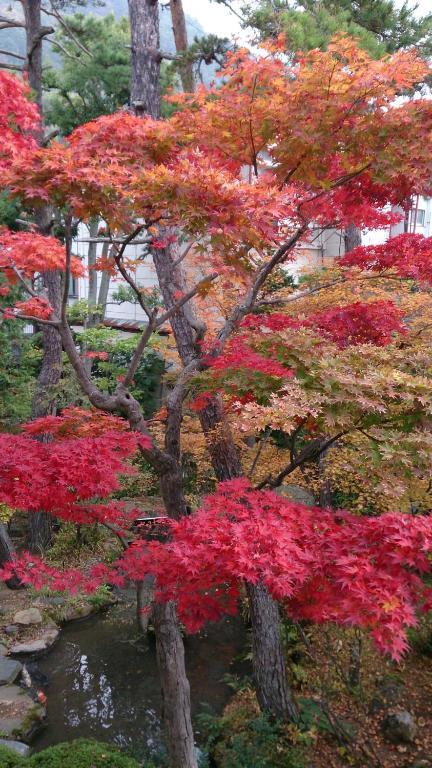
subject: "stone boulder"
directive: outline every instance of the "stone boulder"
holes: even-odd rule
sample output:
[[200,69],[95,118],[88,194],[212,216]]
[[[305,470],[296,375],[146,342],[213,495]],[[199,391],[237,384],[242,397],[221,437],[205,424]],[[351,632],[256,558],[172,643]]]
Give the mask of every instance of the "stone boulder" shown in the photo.
[[45,653],[57,640],[59,636],[59,631],[57,627],[48,627],[40,632],[37,638],[34,639],[27,642],[21,642],[13,644],[10,649],[10,653],[13,655],[28,655],[33,656]]
[[6,635],[10,636],[14,636],[18,634],[19,632],[19,627],[15,625],[8,625],[3,630]]
[[67,622],[78,621],[86,618],[93,614],[95,611],[93,607],[90,603],[75,604],[71,603],[62,609],[61,620],[63,622]]
[[313,494],[309,491],[301,486],[293,484],[283,484],[274,490],[276,493],[295,502],[303,504],[307,506],[316,506],[316,500]]
[[0,657],[0,686],[11,684],[15,682],[15,681],[21,673],[22,669],[22,664],[18,661],[4,657]]
[[26,742],[30,741],[41,726],[46,716],[46,710],[41,704],[35,703],[30,695],[20,687],[14,685],[0,686],[0,731],[6,739],[12,736],[12,739],[22,740]]
[[28,757],[32,751],[28,745],[18,741],[13,740],[9,740],[0,738],[0,746],[4,746],[10,750],[15,752],[22,757]]
[[33,607],[16,612],[13,618],[14,623],[21,626],[27,626],[41,624],[43,620],[40,612],[38,608]]
[[406,710],[402,709],[398,709],[387,713],[382,722],[381,725],[384,736],[389,741],[396,744],[405,743],[412,743],[415,739],[418,729],[414,718],[412,714]]

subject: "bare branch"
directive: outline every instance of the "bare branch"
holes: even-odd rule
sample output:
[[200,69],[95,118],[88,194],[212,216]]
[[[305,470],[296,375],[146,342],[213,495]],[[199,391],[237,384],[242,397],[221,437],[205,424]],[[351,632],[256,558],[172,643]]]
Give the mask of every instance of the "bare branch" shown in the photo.
[[25,28],[25,23],[21,20],[11,17],[0,15],[0,29],[13,28]]
[[25,61],[26,59],[24,56],[17,54],[11,51],[4,50],[0,50],[0,55],[4,55],[9,56]]
[[203,286],[215,280],[220,275],[217,273],[213,273],[203,278],[175,304],[161,316],[159,318],[156,327],[159,327],[169,320],[174,314],[197,294]]
[[123,382],[124,387],[129,387],[132,382],[145,348],[151,336],[155,329],[155,322],[157,313],[157,309],[155,309],[150,317],[149,322],[146,328],[143,332],[140,340],[136,348]]
[[[17,64],[13,64],[4,62],[0,62],[0,69],[5,69],[22,72],[24,67]],[[1,30],[1,25],[0,28]]]
[[18,279],[20,283],[27,293],[34,297],[38,297],[38,295],[36,291],[27,283],[18,269],[14,266],[12,266],[12,268]]
[[[142,224],[137,226],[133,232],[125,238],[121,240],[121,246],[118,250],[117,254],[118,258],[122,258],[125,250],[128,245],[133,242],[136,236],[144,229],[146,225]],[[116,245],[116,239],[111,238],[111,243]]]
[[249,471],[249,479],[252,479],[254,473],[262,452],[271,434],[271,429],[267,428],[263,437],[259,442],[258,448]]
[[[85,243],[107,243],[115,245],[123,245],[124,241],[124,238],[108,237],[109,236],[104,237],[102,236],[100,237],[86,237],[78,239],[76,242]],[[151,237],[139,239],[131,241],[129,239],[127,244],[138,245],[149,244],[153,241]]]
[[246,18],[241,15],[233,6],[231,2],[228,1],[230,0],[216,0],[219,4],[223,5],[239,19],[242,23],[246,23]]
[[306,298],[316,293],[327,289],[344,282],[344,278],[340,278],[304,291],[298,291],[287,297],[264,300],[258,302],[255,306],[259,307],[276,304],[288,304],[304,298]]
[[273,270],[279,263],[283,262],[287,255],[296,245],[308,228],[307,222],[300,227],[296,231],[289,239],[278,248],[271,259],[257,271],[257,274],[254,282],[246,294],[243,301],[237,305],[226,322],[219,334],[219,341],[223,344],[231,334],[241,320],[254,306],[259,292],[266,280]]
[[59,23],[64,29],[77,46],[79,48],[88,56],[93,59],[93,54],[88,50],[76,36],[71,29],[67,23],[62,15],[51,5],[52,10],[51,11],[44,7],[43,10],[44,13],[57,19]]
[[185,249],[175,261],[173,262],[172,267],[174,268],[176,267],[183,262],[183,261],[187,256],[194,245],[198,242],[200,241],[197,240],[193,240],[187,245]]
[[43,147],[47,147],[50,141],[54,138],[60,133],[59,129],[54,129],[51,131],[44,137],[42,143],[41,141],[41,146]]
[[60,43],[54,39],[47,37],[47,42],[61,50],[64,55],[69,59],[83,66],[83,62],[81,57],[70,54],[64,46]]
[[281,485],[284,479],[296,469],[306,463],[316,459],[338,440],[353,430],[343,430],[327,440],[322,440],[318,438],[310,443],[300,452],[296,458],[292,461],[274,478],[270,475],[255,488],[259,490],[265,487],[275,488]]
[[72,239],[72,218],[70,214],[65,219],[65,237],[66,259],[64,275],[64,279],[63,292],[61,306],[61,318],[63,323],[67,324],[67,306],[68,302],[71,273]]
[[[60,321],[56,319],[43,319],[33,316],[21,314],[15,314],[13,319],[17,319],[34,324],[47,325],[52,326],[58,328],[60,324]],[[4,310],[0,310],[3,312],[4,314]]]
[[55,31],[53,27],[48,27],[42,26],[34,36],[31,42],[31,46],[27,53],[26,61],[28,65],[31,60],[32,56],[36,48],[41,40],[51,34]]
[[117,537],[120,542],[123,549],[125,550],[128,548],[129,544],[128,542],[114,526],[109,523],[105,522],[98,521],[98,522]]
[[152,314],[152,310],[148,307],[142,296],[142,294],[138,286],[121,262],[121,258],[116,254],[115,260],[120,273],[124,279],[133,290],[137,298],[139,304],[149,319],[150,319]]
[[166,424],[165,439],[165,446],[170,455],[179,460],[180,456],[180,431],[183,414],[182,404],[186,394],[185,385],[197,369],[198,365],[198,360],[194,359],[184,367],[179,376],[173,389],[169,394],[167,398],[167,407],[168,415]]
[[17,218],[15,221],[22,226],[24,226],[28,228],[33,231],[35,231],[35,226],[34,222],[31,222],[24,219]]

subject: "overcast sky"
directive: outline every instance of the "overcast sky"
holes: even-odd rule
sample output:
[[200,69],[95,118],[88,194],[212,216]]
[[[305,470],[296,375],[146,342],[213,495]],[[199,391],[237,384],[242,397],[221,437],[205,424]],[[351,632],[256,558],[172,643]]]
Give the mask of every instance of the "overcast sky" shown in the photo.
[[[184,7],[187,14],[197,19],[207,33],[213,33],[223,37],[232,37],[235,35],[241,34],[240,25],[235,16],[225,7],[209,0],[183,0]],[[419,6],[419,10],[423,15],[432,11],[432,0],[417,0]]]
[[240,24],[234,15],[225,7],[209,0],[183,0],[184,9],[187,14],[197,19],[207,33],[213,33],[221,37],[232,37],[240,32]]

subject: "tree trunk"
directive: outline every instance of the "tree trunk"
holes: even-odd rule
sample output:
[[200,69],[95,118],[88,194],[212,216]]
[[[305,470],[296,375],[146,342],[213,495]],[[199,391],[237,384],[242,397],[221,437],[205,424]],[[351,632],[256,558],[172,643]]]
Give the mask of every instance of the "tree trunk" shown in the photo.
[[[88,246],[88,253],[87,257],[88,261],[88,313],[89,315],[87,325],[89,327],[96,325],[98,318],[96,308],[98,297],[97,285],[98,283],[98,272],[93,268],[96,264],[97,252],[97,242],[90,242]],[[99,223],[99,217],[93,217],[89,223],[89,234],[90,238],[96,238],[98,233]]]
[[330,479],[324,476],[326,463],[329,449],[327,449],[321,453],[318,463],[319,474],[321,479],[319,491],[319,503],[322,508],[333,508],[333,493]]
[[247,584],[252,632],[253,668],[258,701],[263,711],[268,711],[278,719],[294,721],[298,720],[298,710],[287,681],[284,656],[280,628],[280,623],[277,603],[271,598],[263,585],[255,585]]
[[346,229],[344,235],[345,254],[351,251],[355,248],[361,245],[362,241],[361,236],[361,230],[357,228],[354,224],[350,224]]
[[[13,559],[15,555],[15,549],[6,527],[3,523],[0,523],[0,567]],[[6,582],[7,586],[12,589],[17,589],[22,586],[18,578],[14,576]]]
[[[280,628],[280,621],[277,603],[271,597],[263,585],[254,585],[248,584],[247,590],[251,608],[252,631],[254,639],[253,646],[253,662],[258,699],[261,705],[279,719],[294,720],[297,712],[288,684]],[[241,476],[243,472],[239,456],[228,426],[225,421],[222,402],[219,397],[214,397],[200,413],[200,421],[204,434],[209,437],[208,446],[214,471],[218,480],[222,481]],[[176,255],[171,247],[164,249],[158,249],[153,252],[153,258],[160,288],[166,309],[172,307],[175,301],[176,292],[186,293],[186,288],[181,265],[174,266]],[[202,330],[195,317],[190,302],[181,310],[175,313],[170,320],[179,354],[185,366],[197,355],[196,335]]]
[[[99,287],[99,292],[97,302],[100,308],[100,318],[101,322],[105,317],[110,283],[110,274],[108,270],[102,270],[101,275],[101,279]],[[104,242],[102,249],[101,260],[107,260],[109,253],[109,244]]]
[[131,32],[132,64],[130,105],[132,110],[138,116],[150,115],[157,120],[160,116],[160,103],[161,99],[160,82],[160,67],[161,59],[159,47],[159,5],[158,0],[128,0]]
[[[43,326],[43,358],[41,371],[37,383],[32,406],[32,419],[54,412],[55,388],[61,379],[62,345],[57,330],[49,326]],[[43,38],[52,28],[42,27],[41,16],[41,0],[22,0],[26,32],[26,56],[25,69],[42,116],[42,46]],[[51,544],[52,534],[52,518],[43,511],[29,515],[29,545],[33,551],[42,551]],[[59,273],[43,273],[43,279],[49,301],[53,308],[58,311],[61,299],[61,278]],[[51,210],[45,207],[36,212],[35,220],[38,230],[43,234],[49,234],[51,226]],[[40,144],[43,140],[43,120],[36,134],[36,138]]]
[[[154,606],[153,619],[155,628],[158,662],[161,679],[164,703],[164,725],[171,768],[197,768],[190,708],[190,689],[185,670],[184,649],[174,605],[169,604]],[[131,92],[131,108],[137,116],[148,114],[155,119],[160,118],[160,68],[161,58],[159,48],[159,0],[128,0],[131,31],[132,59]],[[184,498],[182,478],[179,463],[173,459],[173,470],[161,474],[161,490],[168,516],[179,517],[187,512],[187,506]]]
[[24,13],[26,33],[26,56],[25,69],[28,75],[29,84],[34,92],[36,101],[42,115],[42,42],[43,38],[41,20],[41,0],[21,0]]
[[153,611],[154,595],[154,580],[149,574],[141,581],[136,581],[137,611],[137,621],[139,629],[145,637],[148,632],[150,620]]
[[[177,54],[181,54],[187,51],[188,45],[186,22],[182,0],[170,0],[170,6],[174,39]],[[192,61],[184,61],[179,68],[183,91],[188,92],[194,92],[195,86]]]
[[[43,344],[43,356],[41,370],[37,382],[32,404],[32,419],[55,413],[56,405],[57,389],[61,378],[62,368],[62,342],[57,330],[53,327],[44,324],[42,328]],[[53,534],[53,518],[44,511],[29,514],[29,547],[31,551],[41,553],[51,546]],[[57,272],[47,272],[42,275],[49,302],[58,315],[61,302],[61,275]],[[42,208],[35,216],[36,223],[40,232],[47,235],[50,230],[51,220],[51,211],[47,208]]]
[[190,716],[190,687],[185,671],[184,648],[174,604],[170,602],[163,604],[155,604],[153,611],[153,618],[156,635],[156,646],[159,671],[161,678],[164,720],[171,725],[167,733],[167,746],[171,768],[198,768],[197,758]]

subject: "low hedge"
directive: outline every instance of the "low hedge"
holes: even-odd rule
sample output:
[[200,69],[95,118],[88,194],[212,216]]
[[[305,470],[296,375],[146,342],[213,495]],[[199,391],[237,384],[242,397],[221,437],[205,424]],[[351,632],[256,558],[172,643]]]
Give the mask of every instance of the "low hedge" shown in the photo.
[[46,749],[27,758],[22,757],[7,748],[0,746],[0,768],[150,768],[123,753],[114,746],[86,739],[79,739],[74,741],[59,744]]

